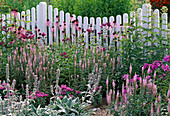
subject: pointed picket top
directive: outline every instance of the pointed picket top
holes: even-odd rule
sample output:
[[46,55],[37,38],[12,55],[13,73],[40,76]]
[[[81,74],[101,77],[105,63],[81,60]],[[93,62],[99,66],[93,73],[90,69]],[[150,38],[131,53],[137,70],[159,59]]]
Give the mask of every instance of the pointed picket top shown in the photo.
[[78,25],[80,29],[78,32],[78,36],[79,38],[82,33],[82,28],[83,30],[82,25],[82,16],[78,16],[78,21],[79,21]]
[[[31,26],[32,24],[31,28],[33,33],[35,35],[35,30],[34,32],[35,28],[35,8],[33,8],[35,7],[31,8]],[[36,39],[35,36],[34,36],[34,39]]]
[[[159,29],[156,29],[160,27],[159,22],[160,24],[160,19],[159,14],[160,16],[159,11],[158,9],[155,9],[153,14],[154,18],[152,19],[154,19],[154,23],[153,24],[154,30],[152,31],[156,32],[154,38],[155,41],[157,39],[156,35],[159,34]],[[153,43],[157,46],[158,46],[158,43],[157,42]]]
[[20,13],[18,11],[17,20],[18,18],[17,25],[20,26]]
[[[37,15],[38,19],[37,22],[37,26],[40,30],[41,33],[45,33],[47,37],[47,3],[45,2],[40,2],[38,9],[39,10]],[[45,43],[47,43],[47,39],[45,39]]]
[[10,24],[11,23],[10,18],[10,14],[8,14],[6,15],[7,23],[8,24]]
[[83,21],[84,19],[83,29],[84,27],[84,34],[86,46],[88,46],[88,34],[87,30],[88,26],[88,17],[84,17]]
[[[2,20],[2,26],[5,26],[5,22],[4,21],[6,18],[4,14],[2,14],[2,18],[3,22]],[[3,32],[2,30],[2,34],[5,34],[4,30]]]
[[[143,9],[139,8],[137,10],[137,16],[138,20],[137,18],[138,22],[137,26],[141,26],[142,28],[142,10]],[[142,31],[142,29],[138,29],[139,32],[139,30]]]
[[[147,25],[148,19],[148,4],[143,4],[142,7],[142,12],[143,18],[142,16],[143,26],[142,24],[143,28],[148,28],[148,23]],[[143,31],[142,35],[143,34],[144,37],[147,33],[146,31]],[[146,41],[145,37],[144,39],[143,37],[143,42]],[[148,43],[143,44],[146,46],[147,44]]]
[[[72,30],[71,28],[72,32],[71,30],[72,34],[72,44],[76,45],[76,29],[74,24],[72,22],[72,28],[71,26]],[[73,16],[73,20],[76,20],[76,15],[75,14],[71,15]]]
[[113,35],[115,29],[114,28],[114,21],[115,21],[113,16],[110,16],[109,19],[110,25],[112,26],[109,30],[109,34],[110,42],[110,46],[113,47],[113,39],[112,35]]
[[[166,40],[167,38],[167,32],[166,32],[168,28],[167,29],[168,25],[167,27],[168,21],[167,23],[168,15],[167,13],[163,13],[162,16],[162,33],[161,31],[162,35],[162,38],[163,36]],[[163,44],[167,45],[167,41],[163,41]]]
[[49,33],[48,31],[49,34],[49,39],[48,37],[49,41],[49,44],[52,45],[53,44],[53,40],[52,29],[51,31],[53,24],[53,9],[52,5],[49,5],[48,8],[48,18],[50,22],[50,24],[48,28]]
[[6,19],[5,14],[2,14],[2,18],[3,22],[2,21],[2,26],[5,26],[5,24],[4,20]]
[[21,25],[24,29],[25,27],[25,11],[22,11],[21,14]]
[[54,8],[54,43],[55,41],[58,45],[59,39],[58,40],[59,36],[58,33],[58,28],[56,24],[56,19],[55,21],[56,17],[57,15],[58,17],[58,9],[56,8]]
[[[90,20],[90,28],[93,30],[95,30],[95,21],[94,17],[91,17]],[[90,34],[90,44],[91,42],[94,46],[95,43],[94,32]],[[91,48],[92,48],[92,47],[91,46]]]
[[59,14],[60,20],[60,24],[61,26],[62,28],[59,27],[60,29],[60,43],[64,44],[63,43],[65,42],[61,41],[64,39],[64,34],[62,33],[63,29],[62,30],[63,26],[64,18],[64,11],[60,11],[60,16]]
[[129,28],[127,27],[128,23],[128,15],[129,14],[125,13],[123,15],[123,28],[124,26],[123,31],[128,30],[125,28]]
[[[103,30],[104,38],[103,36],[104,40],[103,42],[105,43],[103,43],[104,47],[107,47],[108,45],[108,37],[105,36],[108,36],[108,29],[107,31],[106,26],[103,26]],[[103,24],[109,23],[108,22],[108,21],[107,17],[103,17]]]
[[[116,18],[116,31],[118,34],[118,36],[121,32],[121,29],[120,24],[122,24],[121,19],[122,21],[121,16],[122,15],[117,15]],[[117,47],[121,46],[120,43],[120,41],[117,41]],[[122,38],[117,38],[120,40]],[[118,48],[118,50],[119,50],[119,49]]]
[[27,17],[26,15],[26,18],[28,22],[26,24],[26,29],[30,30],[30,21],[29,23],[30,19],[30,10],[27,10],[26,13]]
[[66,13],[66,37],[69,38],[70,38],[70,13]]
[[96,19],[96,30],[97,40],[97,44],[100,45],[101,45],[101,34],[98,33],[101,33],[101,26],[100,28],[101,24],[101,19],[102,18],[98,17]]

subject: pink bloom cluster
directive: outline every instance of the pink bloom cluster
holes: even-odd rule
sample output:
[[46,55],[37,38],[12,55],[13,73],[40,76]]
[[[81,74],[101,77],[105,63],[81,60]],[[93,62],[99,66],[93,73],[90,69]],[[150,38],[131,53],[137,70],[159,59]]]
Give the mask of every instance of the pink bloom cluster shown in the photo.
[[[44,93],[44,92],[37,91],[34,97],[34,99],[37,99],[37,97],[47,97],[49,95]],[[32,97],[30,94],[29,98],[31,99]],[[30,92],[31,95],[33,92]]]
[[165,62],[169,62],[170,60],[170,55],[168,55],[163,59]]
[[69,54],[68,56],[66,52],[65,52],[60,54],[61,56],[65,56],[65,58],[68,58]]
[[[9,93],[10,97],[11,95],[12,97],[13,93]],[[7,98],[9,96],[6,95],[3,97]],[[14,93],[14,94],[15,94],[16,93]]]
[[67,41],[71,42],[71,39],[67,38],[68,39],[63,39],[61,40],[65,43]]
[[[61,95],[59,96],[58,97],[62,99],[63,97],[63,96],[67,95],[71,97],[72,99],[73,97],[73,95],[69,93],[74,92],[74,89],[72,89],[69,87],[66,86],[68,85],[61,85]],[[81,94],[81,91],[75,90],[76,95],[77,94]]]
[[65,85],[61,85],[61,91],[62,89],[61,93],[62,95],[66,95],[67,91],[71,91],[69,92],[75,91],[69,87],[68,87]]
[[[167,65],[163,64],[163,62],[161,61],[154,61],[152,64],[144,63],[144,67],[143,65],[144,69],[148,68],[149,73],[153,72],[153,70],[160,69],[158,68],[162,69],[164,74],[162,75],[165,76],[166,76],[166,72],[170,71],[170,69],[169,65],[165,64]],[[167,55],[163,60],[166,62],[170,61],[170,55]],[[159,77],[161,77],[160,75]]]

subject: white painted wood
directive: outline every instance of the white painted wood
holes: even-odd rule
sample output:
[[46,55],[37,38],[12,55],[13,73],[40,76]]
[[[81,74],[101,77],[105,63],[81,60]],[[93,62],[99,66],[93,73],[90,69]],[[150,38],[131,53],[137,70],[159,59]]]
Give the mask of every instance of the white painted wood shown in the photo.
[[[159,14],[160,16],[159,11],[160,10],[156,9],[154,11],[154,23],[153,27],[154,25],[154,30],[153,31],[155,32],[154,36],[154,40],[158,39],[157,38],[156,35],[158,34],[159,36],[159,29],[157,29],[157,27],[160,28],[160,24],[159,26],[160,21]],[[158,43],[157,42],[153,43],[157,46],[158,46]]]
[[[27,17],[26,15],[27,21],[30,21],[30,10],[27,10],[26,13]],[[29,30],[30,30],[30,22],[27,22],[26,25],[26,29]]]
[[21,14],[21,25],[24,29],[25,27],[25,21],[24,23],[25,19],[25,11],[22,11]]
[[[152,5],[148,4],[148,18],[149,16],[148,22],[151,22],[151,17],[150,18],[151,14],[151,6]],[[152,23],[151,23],[148,25],[149,29],[151,29]],[[151,42],[148,42],[148,46],[151,46]],[[148,33],[148,37],[152,36],[151,35],[151,33]]]
[[[95,21],[94,17],[91,17],[90,20],[90,26],[93,26],[89,28],[92,28],[90,29],[94,31],[95,30],[94,25],[95,27]],[[94,35],[95,37],[94,33],[95,32],[91,33],[90,34],[90,42],[93,46],[95,44],[95,40]],[[92,50],[92,47],[91,48]]]
[[162,32],[162,36],[165,40],[166,38],[166,41],[163,41],[163,45],[164,43],[166,46],[167,42],[167,31],[166,33],[167,29],[167,24],[168,14],[167,13],[163,13],[162,16],[162,30],[161,34]]
[[70,14],[68,13],[66,13],[66,37],[69,38],[70,38]]
[[129,14],[125,13],[123,15],[123,27],[124,25],[123,31],[127,30],[128,26],[127,27],[128,21],[128,15]]
[[18,18],[17,25],[20,26],[20,13],[18,11],[17,20]]
[[10,14],[7,14],[6,16],[8,26],[11,22],[10,21]]
[[[138,22],[137,26],[141,26],[142,28],[142,10],[143,9],[139,8],[137,10],[137,16]],[[137,29],[138,31],[142,31],[142,29]]]
[[[40,28],[40,32],[43,33],[44,32],[47,36],[47,26],[46,21],[47,23],[47,6],[46,2],[40,2],[38,10],[39,10],[37,16],[38,14],[37,18],[38,16],[37,26],[39,30]],[[47,43],[47,39],[45,39],[45,43]]]
[[[121,19],[122,21],[121,16],[122,15],[117,15],[116,17],[116,21],[117,25],[116,28],[116,32],[119,34],[121,34],[121,29],[120,24],[122,23]],[[117,41],[117,47],[122,46],[120,41]],[[121,37],[119,37],[119,40],[121,40]],[[119,50],[119,49],[120,48],[116,49]]]
[[51,29],[52,28],[53,20],[53,15],[52,11],[53,13],[52,9],[53,9],[52,5],[49,5],[48,8],[48,18],[50,22],[50,26],[48,28],[49,34],[49,38],[48,38],[49,40],[49,44],[52,45],[53,43],[53,37]]
[[[5,24],[4,20],[6,19],[5,14],[2,14],[2,18],[3,22],[2,21],[2,26],[5,26]],[[5,34],[4,30],[3,32],[2,30],[2,34]]]
[[[59,41],[58,36],[59,38],[58,31],[58,27],[57,25],[56,27],[54,23],[54,42],[56,42],[58,45],[58,39]],[[54,10],[54,21],[56,17],[57,15],[58,17],[58,9],[56,7]],[[53,22],[56,23],[56,21]]]
[[[31,27],[33,34],[35,35],[35,30],[34,32],[35,28],[35,8],[33,8],[35,7],[31,8]],[[34,36],[34,39],[36,39],[35,36]]]
[[84,35],[86,46],[88,46],[88,34],[87,30],[88,26],[88,17],[84,17],[83,21],[84,20],[83,28],[84,30]]
[[82,18],[81,16],[78,16],[78,21],[79,21],[78,25],[81,29],[81,30],[78,31],[78,36],[79,38],[82,33]]
[[[104,44],[103,42],[104,47],[107,47],[108,45],[108,37],[105,36],[108,36],[108,30],[105,28],[108,26],[103,26],[103,30],[104,38],[103,36],[104,40]],[[108,23],[108,21],[107,17],[103,17],[103,22],[104,24]]]
[[[72,34],[72,44],[76,45],[76,30],[75,23],[73,24],[72,22],[72,28],[71,26]],[[75,14],[71,15],[73,16],[73,20],[76,20],[76,15]]]
[[5,26],[5,24],[4,20],[6,19],[5,14],[2,14],[2,18],[3,22],[2,21],[2,26]]
[[[11,23],[10,18],[10,14],[7,14],[6,16],[7,22],[6,27],[10,25]],[[7,38],[11,37],[10,36],[10,34],[7,34]],[[5,39],[5,41],[6,41],[6,40]]]
[[112,27],[112,28],[109,29],[109,33],[110,41],[110,46],[113,47],[113,36],[110,35],[113,35],[114,31],[114,25],[113,20],[114,22],[114,17],[112,15],[110,18],[109,16],[109,21]]
[[[148,28],[148,23],[147,25],[148,20],[147,16],[148,18],[148,13],[147,8],[148,10],[148,5],[147,4],[143,4],[142,7],[142,12],[143,18],[142,19],[144,20],[141,20],[146,22],[143,22],[143,28]],[[147,36],[147,32],[145,31],[143,31],[142,35],[145,36]],[[146,41],[145,37],[144,39],[143,37],[143,42]],[[148,43],[143,44],[146,46],[147,44]]]
[[[60,25],[64,26],[63,25],[64,19],[64,11],[60,11],[60,17],[59,15],[60,19]],[[63,41],[62,41],[64,38],[64,34],[62,33],[63,29],[60,29],[60,43],[61,41],[63,45]]]
[[97,34],[100,32],[101,32],[101,26],[100,28],[101,24],[101,18],[99,17],[97,17],[96,22],[96,30],[97,40],[97,44],[100,45],[101,45],[101,35]]

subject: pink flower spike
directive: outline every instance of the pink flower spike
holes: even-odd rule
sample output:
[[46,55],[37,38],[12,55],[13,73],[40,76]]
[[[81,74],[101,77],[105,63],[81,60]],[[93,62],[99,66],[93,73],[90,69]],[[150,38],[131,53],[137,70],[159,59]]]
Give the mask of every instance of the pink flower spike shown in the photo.
[[161,98],[160,93],[158,97],[159,103],[161,100]]
[[153,102],[151,105],[151,116],[155,115],[154,114],[153,107]]
[[109,79],[107,75],[106,84],[108,87]]
[[112,86],[113,84],[113,89],[115,89],[115,81],[113,79]]

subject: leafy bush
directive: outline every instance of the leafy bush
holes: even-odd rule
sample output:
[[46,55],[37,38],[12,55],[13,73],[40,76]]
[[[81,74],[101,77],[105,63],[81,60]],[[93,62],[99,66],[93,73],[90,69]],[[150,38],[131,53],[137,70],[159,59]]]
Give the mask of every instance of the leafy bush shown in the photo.
[[36,5],[40,4],[38,3],[44,0],[0,0],[0,7],[1,11],[0,12],[3,13],[8,13],[12,10],[10,9],[18,9],[19,12],[26,11],[26,10],[31,8],[32,7],[36,7]]
[[111,16],[122,15],[124,13],[128,13],[133,10],[134,5],[133,0],[52,0],[52,5],[60,10],[64,10],[62,11],[69,12],[71,14],[75,14],[76,16],[80,16],[79,15],[83,17],[85,16],[92,17],[107,17]]

